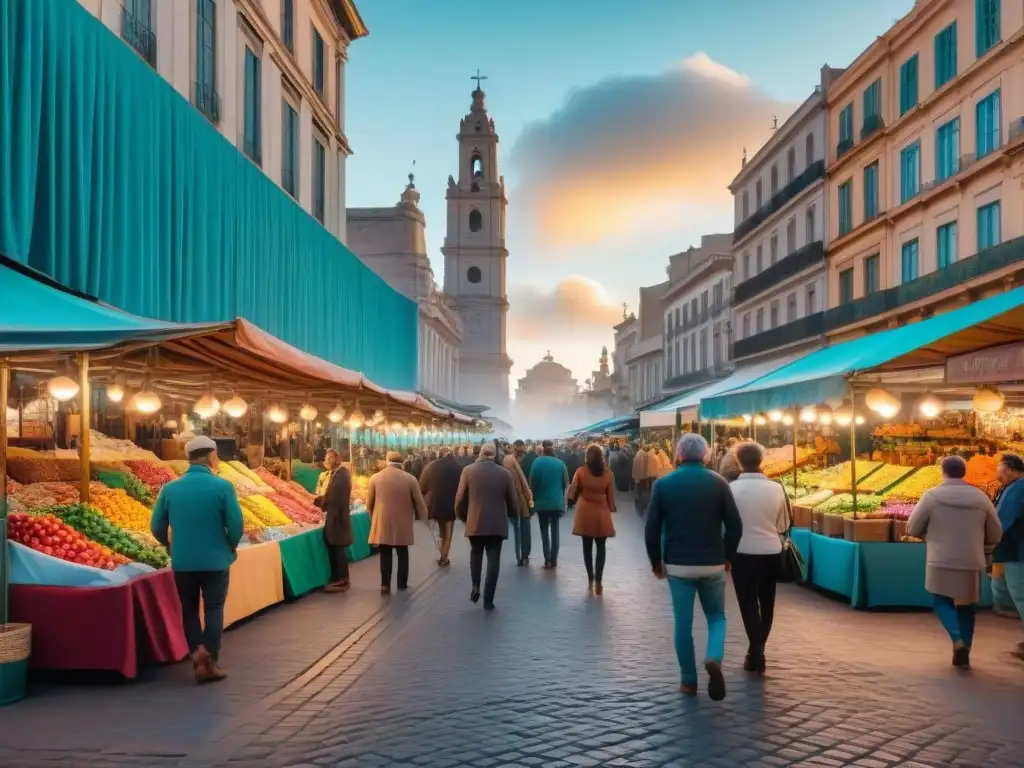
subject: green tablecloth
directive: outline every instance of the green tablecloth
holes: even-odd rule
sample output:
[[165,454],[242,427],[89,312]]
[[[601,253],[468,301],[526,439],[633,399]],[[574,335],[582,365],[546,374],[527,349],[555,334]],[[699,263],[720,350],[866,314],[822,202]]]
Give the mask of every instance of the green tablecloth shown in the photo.
[[309,464],[305,464],[300,462],[293,462],[292,467],[292,479],[302,486],[310,493],[315,493],[320,474],[324,470],[316,468]]
[[[905,542],[895,543],[873,542],[858,543],[823,536],[804,529],[793,529],[793,540],[801,551],[810,572],[810,583],[820,588],[847,597],[854,608],[873,608],[894,607],[898,608],[933,607],[933,598],[925,589],[926,547],[925,543]],[[992,603],[991,582],[987,574],[982,574],[981,607],[990,607]]]
[[[323,539],[323,527],[318,527],[279,541],[282,564],[282,571],[286,598],[295,598],[322,587],[330,580],[330,566],[327,551]],[[353,512],[351,516],[354,539],[354,544],[346,549],[350,564],[366,558],[371,554],[368,542],[369,526],[369,515],[364,510]]]

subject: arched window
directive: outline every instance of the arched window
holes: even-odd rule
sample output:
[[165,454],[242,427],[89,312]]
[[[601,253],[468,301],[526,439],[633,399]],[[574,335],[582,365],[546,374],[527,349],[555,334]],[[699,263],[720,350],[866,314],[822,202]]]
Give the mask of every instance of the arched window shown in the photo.
[[806,163],[808,166],[815,162],[815,145],[813,133],[809,133],[806,138]]
[[482,227],[482,215],[478,210],[474,209],[469,213],[469,227],[471,232],[478,232]]
[[481,132],[482,128],[482,124],[479,120],[475,122],[475,132]]
[[467,279],[470,283],[477,284],[481,282],[482,277],[481,270],[475,266],[471,266],[467,271]]
[[471,184],[471,192],[479,192],[480,188],[479,184],[475,181]]
[[474,154],[471,160],[471,175],[475,178],[483,178],[483,173],[482,159],[478,154]]

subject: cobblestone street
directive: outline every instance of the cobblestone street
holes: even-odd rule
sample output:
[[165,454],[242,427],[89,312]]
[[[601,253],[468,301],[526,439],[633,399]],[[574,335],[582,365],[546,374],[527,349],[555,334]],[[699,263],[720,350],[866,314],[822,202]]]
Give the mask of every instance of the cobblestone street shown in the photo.
[[667,586],[651,578],[631,502],[621,497],[617,538],[609,543],[604,597],[588,596],[578,539],[571,536],[571,517],[562,521],[563,551],[557,573],[544,572],[535,522],[533,566],[518,569],[507,545],[493,614],[469,602],[468,545],[459,537],[450,570],[437,572],[430,538],[418,527],[410,593],[379,596],[376,560],[365,561],[352,569],[356,587],[345,596],[315,595],[275,609],[227,633],[223,659],[232,676],[220,686],[196,688],[187,665],[150,670],[135,683],[38,682],[30,699],[4,711],[0,723],[0,766],[216,766],[519,766],[864,766],[1024,766],[1024,737],[1018,725],[1024,706],[1024,668],[1006,653],[1020,637],[1020,624],[985,614],[980,619],[971,674],[957,674],[949,664],[949,645],[930,613],[861,613],[799,587],[783,587],[764,680],[748,679],[740,668],[746,644],[732,599],[726,665],[729,697],[721,704],[679,697]]

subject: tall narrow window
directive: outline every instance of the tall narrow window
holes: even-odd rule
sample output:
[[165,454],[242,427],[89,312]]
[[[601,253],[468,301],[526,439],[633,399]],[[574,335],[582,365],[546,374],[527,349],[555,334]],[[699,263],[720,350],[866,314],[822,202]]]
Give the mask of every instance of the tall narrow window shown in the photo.
[[770,303],[770,328],[775,328],[779,326],[779,300],[775,300]]
[[756,310],[756,333],[761,334],[764,330],[764,308],[762,307]]
[[298,198],[299,137],[298,124],[298,115],[296,111],[288,101],[284,100],[282,104],[282,188],[294,198]]
[[751,256],[748,250],[743,256],[743,279],[746,280],[752,276],[751,271]]
[[773,265],[778,261],[778,235],[774,232],[770,239],[770,264]]
[[797,249],[797,229],[796,218],[794,217],[790,218],[787,224],[786,235],[787,241],[786,245],[787,255],[795,253]]
[[796,167],[796,151],[795,147],[790,147],[787,154],[787,184],[792,182],[795,178],[797,174]]
[[314,150],[313,159],[313,216],[323,224],[325,220],[326,198],[326,150],[323,144],[314,137],[313,146]]
[[797,320],[797,300],[795,292],[791,292],[787,298],[787,314],[786,318],[788,324]]
[[749,216],[749,195],[748,191],[744,190],[742,197],[742,203],[741,207],[742,215],[741,221],[746,220]]
[[261,164],[261,61],[247,45],[245,51],[244,118],[243,150],[256,164]]
[[842,156],[846,152],[853,147],[853,105],[849,104],[841,110],[839,117],[839,142],[837,148],[837,156]]
[[478,209],[472,209],[469,215],[469,228],[471,232],[478,232],[482,227],[482,215]]
[[959,170],[960,144],[960,125],[959,118],[955,118],[938,128],[936,136],[936,181],[940,182],[956,174]]
[[877,217],[879,212],[878,197],[878,176],[879,166],[877,161],[864,168],[864,217],[865,221],[870,221]]
[[809,166],[816,161],[815,154],[815,142],[813,133],[809,133],[806,138],[805,143],[806,166]]
[[866,88],[863,94],[863,104],[864,110],[862,130],[862,138],[872,135],[882,126],[881,105],[881,80],[877,79]]
[[763,270],[764,267],[763,262],[763,244],[759,243],[756,248],[756,274],[760,274]]
[[997,90],[976,104],[976,159],[981,159],[997,149],[1001,142],[1000,130],[1001,126],[1000,91]]
[[839,273],[839,304],[842,305],[853,302],[854,275],[854,271],[852,267],[844,270]]
[[281,20],[281,37],[283,42],[288,49],[294,52],[294,19],[295,15],[294,6],[294,0],[281,0],[281,9],[282,13]]
[[216,91],[216,40],[215,33],[216,7],[213,0],[196,0],[196,79],[193,98],[195,106],[209,118],[215,121],[220,120],[220,110],[219,97]]
[[919,141],[901,150],[901,203],[905,203],[918,195],[920,191],[920,143]]
[[864,259],[864,290],[866,296],[876,292],[880,289],[880,254],[875,254]]
[[953,221],[941,226],[937,228],[937,267],[941,269],[949,266],[957,260],[957,222]]
[[151,0],[126,0],[122,15],[122,38],[130,45],[152,66],[156,66],[156,40],[153,32],[151,14]]
[[805,305],[805,311],[806,315],[817,313],[816,290],[816,284],[812,282],[806,286]]
[[918,66],[919,56],[915,54],[901,65],[900,72],[900,112],[901,116],[918,104]]
[[806,214],[806,242],[811,243],[817,240],[816,232],[815,207],[813,204],[808,206]]
[[903,244],[901,255],[901,273],[902,283],[907,283],[917,279],[919,276],[919,239],[915,239]]
[[755,186],[756,209],[760,209],[762,205],[763,200],[762,183],[762,179],[757,179]]
[[344,129],[343,111],[344,107],[344,86],[343,59],[337,55],[335,62],[335,116],[340,126]]
[[325,62],[326,54],[324,41],[315,25],[312,30],[313,76],[313,85],[316,92],[321,98],[325,98]]
[[742,338],[748,338],[751,334],[751,316],[749,312],[744,314],[742,321]]
[[770,197],[774,197],[779,191],[779,176],[777,166],[773,165],[770,171]]
[[977,214],[978,252],[1001,244],[1001,203],[997,201],[978,208]]
[[1000,10],[1001,0],[976,0],[976,55],[980,58],[1000,41]]
[[852,181],[848,180],[839,186],[838,191],[838,231],[840,237],[845,235],[852,231],[853,225],[852,198]]
[[935,89],[937,90],[955,78],[958,68],[957,24],[955,21],[936,35],[935,40]]

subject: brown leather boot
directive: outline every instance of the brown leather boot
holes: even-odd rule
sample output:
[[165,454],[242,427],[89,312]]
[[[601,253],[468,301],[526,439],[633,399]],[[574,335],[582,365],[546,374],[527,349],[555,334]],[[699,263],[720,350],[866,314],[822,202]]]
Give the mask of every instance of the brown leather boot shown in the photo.
[[211,656],[204,646],[200,645],[191,655],[191,659],[194,671],[195,680],[199,684],[210,682],[212,674],[213,665],[213,661]]

